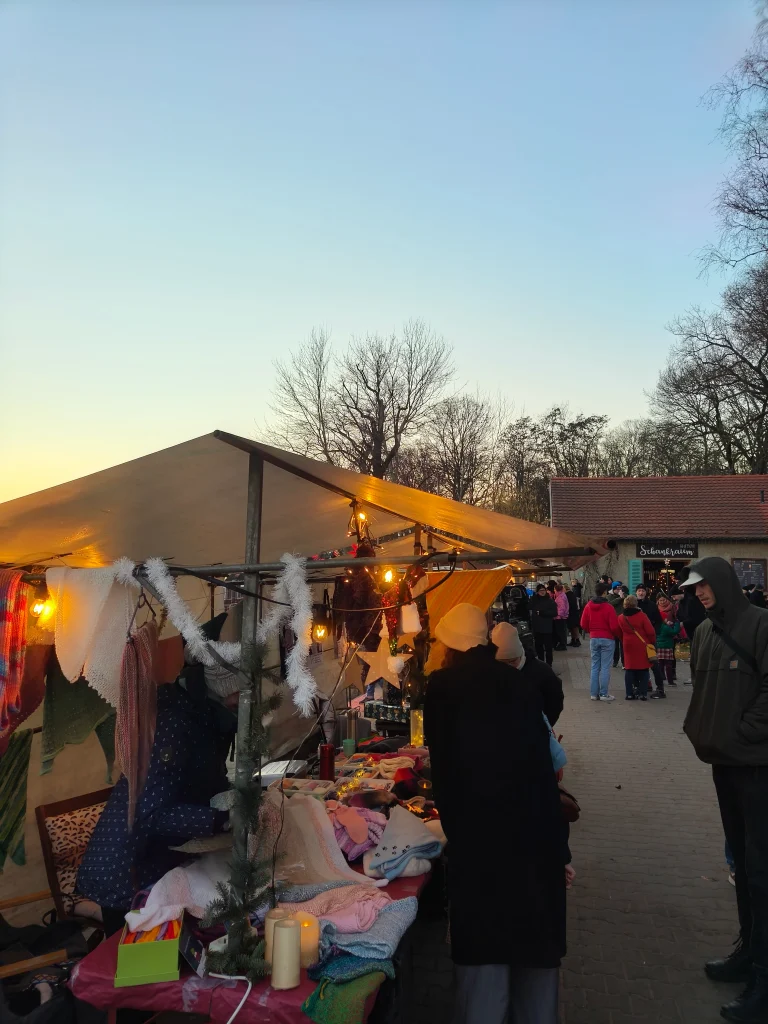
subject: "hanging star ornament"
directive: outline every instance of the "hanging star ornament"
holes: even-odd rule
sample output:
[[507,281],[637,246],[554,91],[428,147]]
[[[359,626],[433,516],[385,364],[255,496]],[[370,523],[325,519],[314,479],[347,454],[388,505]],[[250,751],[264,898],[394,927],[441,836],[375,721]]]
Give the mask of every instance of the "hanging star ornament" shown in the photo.
[[375,652],[357,652],[357,656],[370,667],[366,681],[366,685],[382,680],[400,689],[399,674],[402,670],[406,661],[411,658],[412,654],[398,654],[393,656],[390,651],[388,635],[381,638],[378,648]]

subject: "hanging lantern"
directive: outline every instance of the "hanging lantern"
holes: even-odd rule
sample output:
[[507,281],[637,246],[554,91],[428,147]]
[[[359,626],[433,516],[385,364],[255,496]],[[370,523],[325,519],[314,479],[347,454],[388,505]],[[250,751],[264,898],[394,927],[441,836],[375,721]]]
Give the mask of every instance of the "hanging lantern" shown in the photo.
[[333,629],[332,612],[329,594],[325,589],[322,603],[313,605],[313,620],[311,633],[312,641],[315,643],[322,644],[328,641],[333,635]]

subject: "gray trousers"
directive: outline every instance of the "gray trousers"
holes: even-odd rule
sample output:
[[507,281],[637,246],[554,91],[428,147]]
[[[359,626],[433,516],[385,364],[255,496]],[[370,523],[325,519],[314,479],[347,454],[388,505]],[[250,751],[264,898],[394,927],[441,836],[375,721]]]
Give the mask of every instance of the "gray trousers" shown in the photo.
[[456,966],[456,1004],[453,1024],[558,1024],[559,969],[550,969],[517,968],[504,965]]

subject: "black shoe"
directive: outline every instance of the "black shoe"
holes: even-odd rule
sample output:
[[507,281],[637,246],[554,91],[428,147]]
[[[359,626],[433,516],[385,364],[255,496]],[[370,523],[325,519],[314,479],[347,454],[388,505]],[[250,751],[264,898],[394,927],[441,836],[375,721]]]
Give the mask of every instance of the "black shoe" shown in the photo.
[[625,695],[625,700],[629,701],[633,701],[637,699],[634,695]]
[[740,1024],[764,1024],[768,1019],[768,969],[753,967],[753,975],[742,995],[735,1000],[723,1006],[720,1012],[725,1019]]
[[642,701],[647,702],[647,697],[645,696],[640,696],[638,699]]
[[669,680],[667,685],[672,686],[677,686],[677,682],[675,680],[671,680],[670,682]]
[[564,645],[558,645],[552,649],[556,652],[562,652],[567,650],[567,647]]
[[656,692],[649,694],[650,699],[666,699],[666,695],[664,691],[657,691]]
[[739,938],[734,949],[726,958],[713,960],[706,963],[704,969],[707,976],[710,980],[721,982],[745,982],[750,980],[752,976],[752,962],[750,953]]

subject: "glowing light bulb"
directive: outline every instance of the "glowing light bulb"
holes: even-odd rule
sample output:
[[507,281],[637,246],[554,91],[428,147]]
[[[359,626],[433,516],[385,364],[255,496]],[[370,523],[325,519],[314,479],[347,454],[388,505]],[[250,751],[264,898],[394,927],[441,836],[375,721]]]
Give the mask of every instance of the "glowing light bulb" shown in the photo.
[[358,515],[357,516],[358,520],[362,522],[366,520],[366,514],[361,511],[356,514]]
[[316,624],[313,628],[312,634],[315,641],[322,641],[327,637],[328,633],[327,627],[323,624]]
[[36,617],[40,615],[43,611],[45,607],[45,601],[40,599],[34,602],[31,608],[31,614]]
[[384,573],[383,578],[386,583],[391,583],[394,577],[394,573],[392,569],[387,569]]

